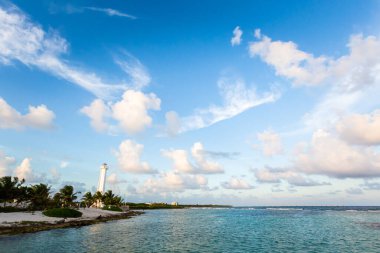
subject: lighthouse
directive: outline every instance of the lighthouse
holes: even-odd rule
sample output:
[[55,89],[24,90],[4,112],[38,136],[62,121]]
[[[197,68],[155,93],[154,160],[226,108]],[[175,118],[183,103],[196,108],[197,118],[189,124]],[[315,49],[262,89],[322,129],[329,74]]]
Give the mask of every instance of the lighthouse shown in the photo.
[[98,186],[97,191],[100,191],[98,192],[104,193],[105,189],[106,172],[108,168],[107,164],[106,163],[102,163],[104,164],[100,167],[100,172]]

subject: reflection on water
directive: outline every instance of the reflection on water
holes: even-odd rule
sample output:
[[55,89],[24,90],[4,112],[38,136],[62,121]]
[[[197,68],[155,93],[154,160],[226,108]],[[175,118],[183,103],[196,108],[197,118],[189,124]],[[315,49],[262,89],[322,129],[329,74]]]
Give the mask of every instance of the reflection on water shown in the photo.
[[360,211],[354,212],[323,210],[316,208],[279,209],[253,208],[240,208],[238,209],[212,209],[162,210],[148,211],[143,215],[126,220],[114,221],[78,228],[52,230],[31,234],[4,237],[0,238],[0,252],[126,252],[271,252],[379,252],[380,246],[380,230],[378,224],[380,224],[380,212]]

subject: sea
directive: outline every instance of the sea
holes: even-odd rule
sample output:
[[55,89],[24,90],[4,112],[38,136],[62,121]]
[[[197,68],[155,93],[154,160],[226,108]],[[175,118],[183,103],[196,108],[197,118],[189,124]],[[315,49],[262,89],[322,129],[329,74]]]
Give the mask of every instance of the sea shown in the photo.
[[143,215],[124,220],[113,221],[77,228],[59,229],[28,234],[0,237],[0,252],[8,253],[17,252],[34,252],[38,253],[49,252],[57,253],[62,252],[158,252],[305,252],[330,252],[334,253],[343,252],[380,252],[380,207],[239,207],[237,208],[219,208],[160,210],[147,210]]

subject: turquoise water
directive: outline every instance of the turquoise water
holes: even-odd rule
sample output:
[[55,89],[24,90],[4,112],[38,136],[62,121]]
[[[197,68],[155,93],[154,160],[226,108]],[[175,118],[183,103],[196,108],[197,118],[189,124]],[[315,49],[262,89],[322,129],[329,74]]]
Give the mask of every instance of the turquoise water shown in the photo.
[[380,211],[356,211],[344,210],[338,211],[314,208],[288,209],[279,208],[271,209],[235,208],[237,209],[197,209],[175,210],[156,210],[148,211],[143,215],[127,220],[115,221],[78,228],[60,229],[22,235],[0,237],[0,252],[136,252],[369,252],[380,252]]

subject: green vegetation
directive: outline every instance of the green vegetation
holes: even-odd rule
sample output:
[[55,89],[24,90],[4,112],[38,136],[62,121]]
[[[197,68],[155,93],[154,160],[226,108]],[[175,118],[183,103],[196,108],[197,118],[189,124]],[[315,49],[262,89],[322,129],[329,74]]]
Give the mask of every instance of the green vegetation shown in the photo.
[[206,205],[173,205],[165,203],[135,203],[127,202],[126,205],[128,205],[130,209],[135,209],[133,210],[140,209],[144,210],[147,209],[174,209],[193,208],[227,208],[232,206],[224,205],[210,205],[212,204]]
[[107,206],[105,206],[101,209],[106,210],[113,211],[122,212],[123,210],[119,207],[111,205]]
[[74,218],[81,217],[82,215],[82,213],[76,210],[68,208],[52,208],[54,209],[49,209],[43,212],[43,214],[49,217],[53,217],[70,218]]
[[17,212],[23,212],[28,210],[24,208],[20,208],[11,206],[7,206],[5,207],[0,207],[0,213],[4,213]]
[[96,203],[101,202],[107,206],[119,207],[123,204],[121,196],[116,195],[110,190],[102,194],[100,191],[93,194],[90,191],[85,193],[82,198],[82,202],[78,203],[77,201],[79,192],[75,192],[74,187],[70,185],[64,185],[52,198],[51,193],[51,186],[43,183],[26,186],[24,186],[25,181],[24,179],[20,180],[16,177],[5,176],[0,178],[0,212],[7,212],[43,210],[62,207],[67,208],[72,207],[76,208],[80,206],[85,207],[90,207]]
[[92,195],[92,193],[91,192],[87,192],[83,195],[82,199],[82,203],[84,207],[89,207],[96,203],[97,202],[101,202],[106,206],[113,206],[118,207],[122,205],[122,199],[120,196],[116,195],[111,191],[113,190],[109,190],[103,194],[99,191]]

